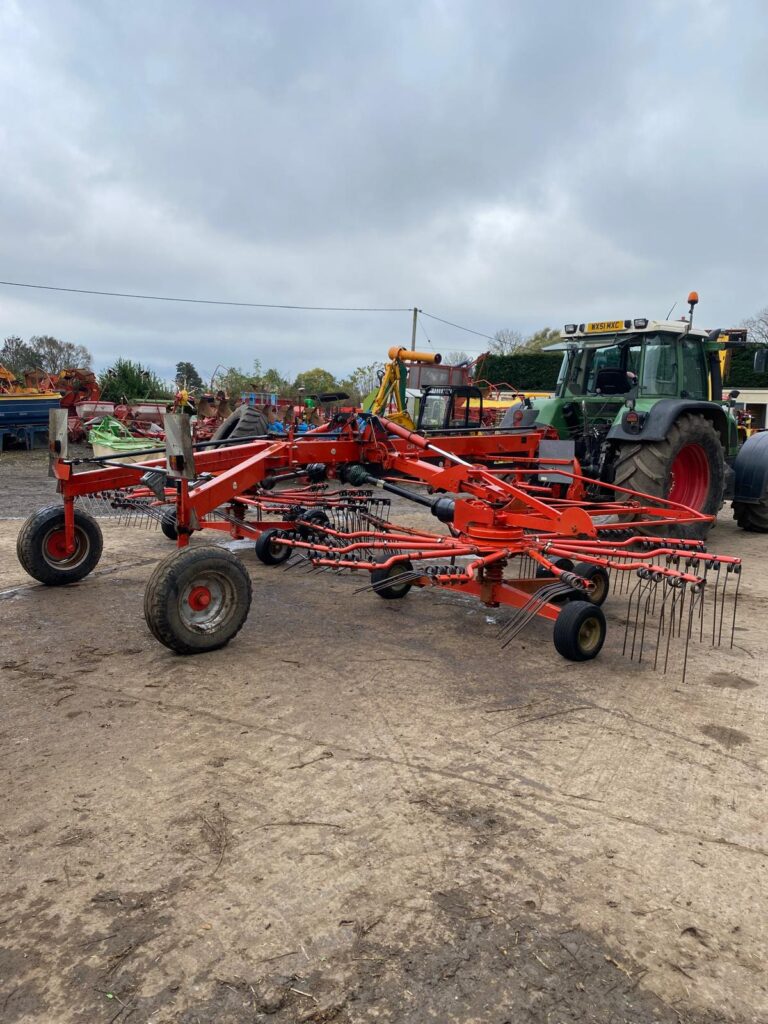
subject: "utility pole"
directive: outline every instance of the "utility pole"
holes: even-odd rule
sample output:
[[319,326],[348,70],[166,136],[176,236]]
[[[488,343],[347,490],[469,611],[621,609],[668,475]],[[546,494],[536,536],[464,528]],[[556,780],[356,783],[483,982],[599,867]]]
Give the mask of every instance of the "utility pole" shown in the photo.
[[415,352],[416,346],[416,338],[417,324],[418,308],[413,306],[413,320],[412,327],[411,350]]

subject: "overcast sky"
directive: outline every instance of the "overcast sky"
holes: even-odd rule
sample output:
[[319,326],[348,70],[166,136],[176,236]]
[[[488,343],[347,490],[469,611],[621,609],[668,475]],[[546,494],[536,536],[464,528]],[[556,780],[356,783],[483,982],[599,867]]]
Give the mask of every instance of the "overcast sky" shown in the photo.
[[[274,0],[263,2],[3,0],[0,4],[0,279],[71,287],[258,302],[342,306],[418,307],[489,334],[504,326],[528,332],[572,320],[665,315],[675,300],[679,316],[688,290],[699,289],[699,323],[726,327],[768,305],[768,4],[763,0]],[[0,288],[0,335],[49,333],[91,348],[98,368],[125,354],[169,375],[178,359],[191,359],[206,377],[218,363],[250,366],[254,358],[290,374],[319,364],[340,375],[383,356],[389,344],[410,343],[410,315],[233,309]],[[484,340],[426,319],[422,322],[436,350],[481,350]]]

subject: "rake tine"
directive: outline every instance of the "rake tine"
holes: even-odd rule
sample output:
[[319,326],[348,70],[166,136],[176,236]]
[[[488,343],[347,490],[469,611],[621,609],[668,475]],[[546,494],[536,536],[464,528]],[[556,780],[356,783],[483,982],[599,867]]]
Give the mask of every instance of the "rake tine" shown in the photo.
[[549,588],[549,592],[547,598],[539,601],[534,604],[522,615],[517,618],[514,623],[514,628],[508,631],[501,644],[502,649],[506,648],[534,618],[541,607],[550,600],[558,596],[562,593],[567,593],[572,589],[565,584],[555,588]]
[[295,552],[284,565],[283,570],[287,572],[291,569],[295,568],[306,561],[306,556],[301,552]]
[[635,595],[635,594],[641,586],[643,581],[639,578],[634,588],[629,595],[627,606],[627,619],[625,625],[625,630],[624,641],[622,651],[622,656],[625,656],[626,652],[629,628],[632,615],[632,607]]
[[649,608],[652,598],[655,604],[656,591],[659,585],[654,583],[652,587],[648,586],[644,610],[641,634],[638,657],[638,664],[642,663],[647,620],[649,613]]
[[693,617],[694,611],[697,601],[697,593],[692,589],[689,605],[688,623],[685,642],[681,684],[685,682],[687,667],[688,654],[693,624]]
[[669,583],[665,580],[664,587],[664,594],[659,612],[659,623],[657,632],[656,645],[654,660],[654,671],[657,667],[662,636],[664,636],[664,631],[667,601],[670,591]]
[[725,606],[726,591],[730,574],[733,568],[728,564],[723,579],[723,585],[721,594],[720,613],[720,619],[719,621],[717,647],[721,645],[723,621],[723,617]]
[[[556,583],[544,587],[530,596],[527,602],[517,610],[514,615],[497,633],[497,641],[501,639],[511,632],[515,635],[522,627],[518,624],[523,620],[523,626],[533,617],[541,607],[552,599],[563,594],[570,592],[572,588],[566,584]],[[506,646],[505,642],[502,646]]]
[[673,587],[672,604],[670,611],[670,624],[667,633],[667,640],[665,654],[665,659],[663,673],[666,676],[668,664],[670,647],[670,643],[675,631],[676,614],[676,610],[679,596],[677,587]]
[[699,613],[699,627],[700,631],[699,642],[703,642],[703,636],[704,614],[705,609],[704,606],[705,602],[706,586],[702,585],[700,610]]
[[712,630],[712,646],[715,646],[715,633],[717,621],[718,588],[720,581],[720,577],[719,573],[720,567],[719,562],[714,568],[717,574],[715,579],[715,583],[713,591],[713,607]]
[[732,625],[730,647],[733,648],[734,642],[735,626],[740,583],[741,577],[741,566],[733,566],[737,576],[736,589],[734,596],[734,607]]

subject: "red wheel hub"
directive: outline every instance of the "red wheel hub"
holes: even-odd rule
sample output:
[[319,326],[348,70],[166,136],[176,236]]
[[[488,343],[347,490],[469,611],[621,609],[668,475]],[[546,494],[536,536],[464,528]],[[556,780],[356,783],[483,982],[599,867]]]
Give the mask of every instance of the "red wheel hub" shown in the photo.
[[209,605],[211,601],[211,593],[208,587],[204,586],[196,586],[190,592],[188,598],[188,603],[192,610],[197,612],[204,611]]
[[707,455],[703,447],[695,442],[684,446],[678,453],[672,463],[670,488],[668,496],[669,500],[685,505],[697,511],[703,511],[710,489],[711,471]]
[[66,536],[64,528],[52,532],[48,537],[46,541],[46,550],[51,559],[59,561],[63,561],[67,558],[68,554],[66,547]]

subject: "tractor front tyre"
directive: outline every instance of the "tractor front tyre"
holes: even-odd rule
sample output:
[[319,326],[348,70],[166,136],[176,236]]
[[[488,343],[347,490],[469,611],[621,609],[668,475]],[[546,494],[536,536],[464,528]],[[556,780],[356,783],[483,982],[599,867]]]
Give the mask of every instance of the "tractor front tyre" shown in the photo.
[[[619,486],[684,505],[706,515],[715,516],[722,506],[725,486],[725,459],[719,435],[711,423],[701,415],[685,412],[671,427],[665,439],[643,443],[624,443],[620,446],[615,468],[614,483]],[[712,524],[695,522],[670,526],[666,530],[660,526],[649,532],[656,536],[665,535],[688,539],[704,539]]]
[[256,407],[244,404],[240,406],[226,419],[220,425],[212,436],[212,441],[219,441],[261,437],[265,437],[268,432],[268,422],[264,413]]
[[200,545],[173,552],[157,565],[146,586],[144,601],[144,616],[150,630],[158,641],[176,653],[186,655],[202,653],[220,648],[229,643],[241,629],[248,615],[252,594],[251,580],[246,568],[236,556],[222,548]]
[[293,552],[293,548],[280,542],[279,538],[283,535],[279,529],[268,529],[260,534],[255,544],[255,554],[264,565],[275,566],[281,564],[288,560]]
[[763,533],[768,533],[768,502],[764,500],[757,503],[733,502],[733,514],[738,526],[748,532]]
[[[386,600],[397,600],[405,597],[413,585],[410,581],[413,568],[411,561],[407,560],[396,563],[388,568],[376,569],[371,572],[371,581],[375,593],[380,597]],[[388,556],[381,556],[378,560],[383,561],[388,560]],[[406,580],[401,579],[407,573]]]
[[580,662],[593,659],[598,655],[604,643],[606,632],[606,622],[604,614],[600,607],[587,601],[579,600],[566,603],[555,621],[553,636],[554,646],[560,655],[570,661]]
[[52,505],[43,508],[31,515],[22,526],[17,539],[17,556],[21,565],[30,576],[47,586],[59,586],[79,581],[88,575],[99,562],[103,548],[102,531],[95,519],[78,508],[74,509],[75,531],[75,547],[73,552],[67,554],[64,521],[64,509],[62,505]]

